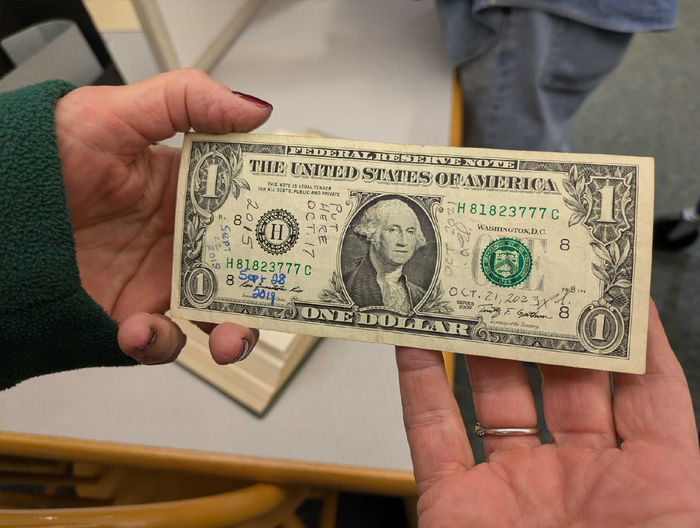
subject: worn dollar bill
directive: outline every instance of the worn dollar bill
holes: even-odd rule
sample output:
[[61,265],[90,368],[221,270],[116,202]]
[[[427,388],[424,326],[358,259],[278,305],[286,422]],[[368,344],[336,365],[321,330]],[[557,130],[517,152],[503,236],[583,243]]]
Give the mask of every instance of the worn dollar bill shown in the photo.
[[185,138],[178,184],[171,309],[175,316],[200,321],[233,321],[250,326],[293,333],[414,346],[470,354],[615,371],[644,372],[651,263],[651,235],[653,200],[653,160],[649,158],[399,145],[317,138],[236,134],[221,136],[190,134]]

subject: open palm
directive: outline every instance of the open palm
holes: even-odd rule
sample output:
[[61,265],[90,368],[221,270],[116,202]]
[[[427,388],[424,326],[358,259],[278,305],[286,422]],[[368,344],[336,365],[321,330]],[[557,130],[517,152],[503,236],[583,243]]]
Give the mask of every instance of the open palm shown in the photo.
[[[404,416],[419,494],[418,513],[421,527],[473,526],[478,527],[693,527],[700,526],[700,456],[692,406],[685,377],[667,341],[654,307],[649,321],[647,372],[643,375],[614,375],[614,397],[608,373],[563,367],[541,366],[544,414],[553,443],[542,445],[536,436],[483,437],[487,462],[475,466],[473,457],[458,408],[450,390],[439,353],[402,347],[397,352]],[[535,404],[526,373],[519,362],[469,356],[468,363],[478,420],[486,427],[528,427],[537,424]]]
[[[178,149],[153,145],[153,142],[171,137],[175,132],[193,129],[201,132],[220,133],[249,131],[264,122],[270,115],[271,106],[238,95],[195,70],[182,70],[158,76],[126,87],[88,87],[77,89],[59,100],[55,113],[57,138],[69,208],[75,235],[77,259],[84,288],[120,325],[119,338],[121,350],[143,362],[162,362],[174,359],[184,343],[183,335],[175,325],[160,314],[169,307],[175,202],[180,153]],[[240,355],[243,338],[253,345],[255,338],[248,329],[227,323],[212,331],[210,346],[215,359],[224,364]]]

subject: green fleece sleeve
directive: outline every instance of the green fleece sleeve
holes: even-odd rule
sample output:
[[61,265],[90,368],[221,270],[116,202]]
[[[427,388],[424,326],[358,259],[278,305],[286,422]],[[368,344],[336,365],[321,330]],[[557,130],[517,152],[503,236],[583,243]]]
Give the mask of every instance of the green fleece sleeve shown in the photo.
[[64,81],[49,81],[0,95],[0,391],[36,375],[87,367],[131,365],[136,363],[119,349],[117,341],[117,325],[106,313],[82,288],[76,261],[74,238],[67,205],[55,133],[54,108],[57,100],[76,87]]

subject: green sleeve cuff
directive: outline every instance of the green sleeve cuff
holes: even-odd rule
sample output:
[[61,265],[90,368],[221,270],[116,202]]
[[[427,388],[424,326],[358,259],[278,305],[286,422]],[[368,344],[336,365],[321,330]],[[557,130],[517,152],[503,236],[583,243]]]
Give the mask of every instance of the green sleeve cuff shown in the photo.
[[76,260],[73,232],[69,215],[55,135],[54,109],[57,100],[76,87],[64,81],[48,81],[36,85],[0,94],[0,234],[0,359],[0,390],[37,375],[86,367],[132,365],[137,363],[121,351],[117,342],[117,324],[82,288]]

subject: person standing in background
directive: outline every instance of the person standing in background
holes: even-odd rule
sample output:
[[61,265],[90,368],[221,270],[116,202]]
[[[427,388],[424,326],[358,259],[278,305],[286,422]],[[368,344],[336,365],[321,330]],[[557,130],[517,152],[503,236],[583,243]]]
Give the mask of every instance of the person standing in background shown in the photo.
[[574,115],[586,98],[620,62],[634,33],[672,29],[676,22],[678,0],[647,0],[632,2],[620,0],[435,0],[448,53],[459,74],[463,98],[465,146],[528,150],[567,151],[569,132]]

